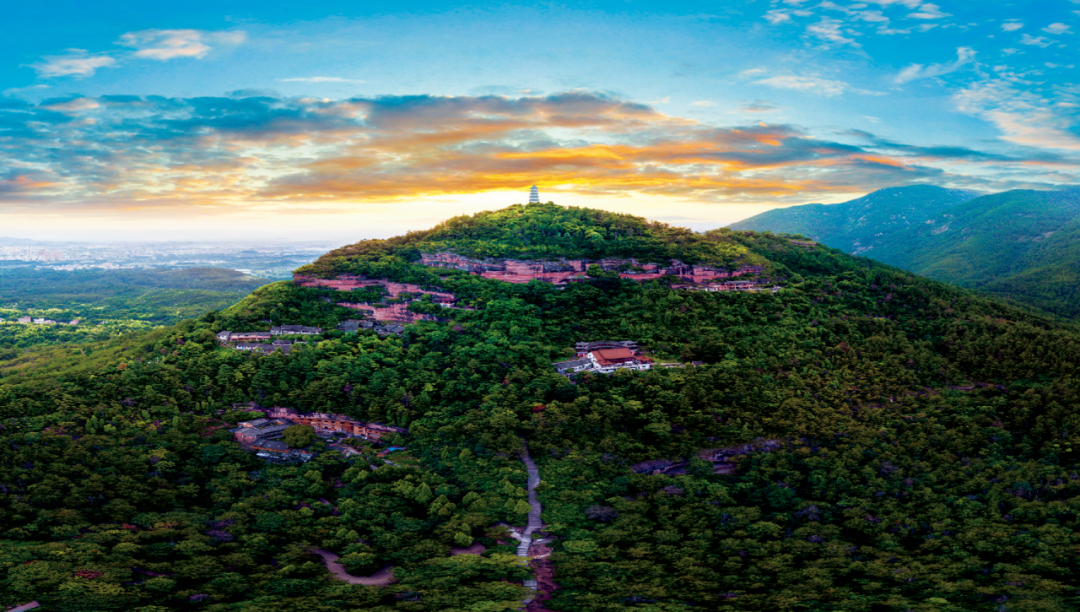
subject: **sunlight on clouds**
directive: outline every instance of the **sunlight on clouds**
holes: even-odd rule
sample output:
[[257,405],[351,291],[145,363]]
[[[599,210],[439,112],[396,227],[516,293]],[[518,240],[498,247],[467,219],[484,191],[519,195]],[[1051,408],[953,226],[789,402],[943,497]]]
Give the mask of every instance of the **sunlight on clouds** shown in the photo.
[[204,58],[212,49],[212,45],[236,45],[246,41],[246,33],[239,31],[213,32],[192,29],[154,30],[124,33],[116,43],[137,50],[127,54],[93,54],[81,49],[70,49],[67,56],[44,56],[43,61],[31,66],[43,77],[59,77],[64,76],[91,77],[99,68],[119,66],[119,60],[132,58],[164,61],[177,58]]
[[[1016,162],[1008,157],[953,147],[919,147],[886,141],[864,132],[845,136],[862,144],[818,138],[795,126],[765,123],[720,127],[657,111],[654,107],[596,93],[576,91],[548,96],[392,96],[343,100],[255,97],[169,99],[126,96],[80,97],[16,103],[19,137],[0,140],[0,192],[6,203],[4,220],[15,214],[60,214],[89,219],[123,217],[217,224],[259,219],[269,229],[319,218],[336,226],[354,218],[389,228],[395,218],[441,218],[459,213],[451,208],[523,200],[529,184],[539,184],[545,199],[623,210],[632,203],[654,218],[656,209],[678,210],[685,218],[704,223],[710,211],[840,199],[879,187],[922,182],[967,186]],[[959,104],[968,112],[999,124],[1013,142],[1057,146],[1047,128],[1064,138],[1059,123],[1023,123],[1017,100],[1006,92],[972,92]],[[845,84],[815,77],[788,76],[766,79],[768,86],[812,92],[844,91]],[[776,110],[769,102],[757,101],[744,106],[744,113]],[[695,206],[701,217],[684,214]],[[1049,114],[1049,104],[1034,109]]]
[[241,44],[246,38],[245,32],[209,32],[192,29],[160,30],[152,29],[123,34],[120,38],[119,44],[137,49],[133,54],[133,57],[163,61],[182,57],[201,58],[206,56],[212,49],[208,42],[227,45]]
[[[1004,134],[1003,139],[1010,142],[1034,147],[1080,151],[1080,137],[1071,131],[1073,121],[1069,116],[1055,111],[1052,103],[1035,93],[1017,90],[1004,80],[995,80],[966,87],[955,94],[954,100],[960,111],[981,117],[995,124]],[[1066,112],[1072,109],[1065,107]]]
[[[14,234],[53,239],[85,239],[88,234],[104,238],[132,240],[145,238],[148,220],[154,224],[153,238],[159,240],[179,240],[197,237],[202,240],[237,240],[236,227],[243,227],[251,240],[272,240],[283,241],[309,239],[325,240],[336,246],[371,238],[387,238],[411,231],[427,229],[454,216],[467,215],[527,202],[527,190],[512,190],[450,196],[419,197],[404,201],[353,203],[347,202],[313,208],[269,207],[256,210],[235,209],[191,210],[179,214],[175,211],[152,211],[147,215],[134,215],[131,211],[115,212],[99,209],[2,215],[5,230]],[[699,231],[722,227],[773,208],[770,204],[715,204],[633,194],[621,196],[590,196],[542,188],[541,199],[565,206],[587,207],[640,216]],[[826,197],[827,202],[848,200],[863,193],[854,192]]]
[[101,108],[97,100],[91,98],[81,97],[62,102],[49,103],[42,106],[42,108],[68,113],[75,113]]
[[114,66],[117,62],[113,57],[99,55],[91,56],[85,50],[71,49],[72,54],[68,56],[46,56],[43,63],[39,63],[32,66],[41,76],[48,77],[70,76],[87,77],[93,75],[98,68]]

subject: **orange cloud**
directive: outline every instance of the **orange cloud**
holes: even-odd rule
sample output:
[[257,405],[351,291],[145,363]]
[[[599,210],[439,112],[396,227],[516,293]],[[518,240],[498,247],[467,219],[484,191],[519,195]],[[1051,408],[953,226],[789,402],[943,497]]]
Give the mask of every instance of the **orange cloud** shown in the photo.
[[[10,160],[38,170],[0,177],[0,194],[51,206],[177,207],[191,205],[227,209],[273,205],[298,207],[524,189],[533,183],[571,193],[602,195],[640,194],[713,202],[768,202],[808,200],[909,182],[966,180],[942,168],[953,159],[991,164],[1015,163],[1001,157],[952,148],[921,148],[877,140],[864,132],[852,136],[863,145],[817,139],[795,127],[760,123],[723,128],[661,113],[648,106],[593,93],[574,92],[552,96],[523,98],[410,96],[344,100],[247,98],[143,99],[108,97],[26,103],[17,115],[26,119],[17,136],[0,140],[0,166],[17,167]],[[71,112],[56,112],[77,103],[80,111],[94,114],[95,123],[87,123]]]

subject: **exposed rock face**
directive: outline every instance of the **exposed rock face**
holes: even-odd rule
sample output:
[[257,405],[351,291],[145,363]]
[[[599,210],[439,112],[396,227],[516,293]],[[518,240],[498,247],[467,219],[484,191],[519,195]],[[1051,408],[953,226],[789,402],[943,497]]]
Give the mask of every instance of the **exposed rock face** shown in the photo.
[[383,279],[373,279],[352,275],[342,275],[332,279],[317,278],[295,275],[294,281],[297,285],[309,287],[323,287],[335,289],[339,291],[349,291],[374,287],[383,287],[389,299],[404,299],[402,303],[383,305],[377,305],[368,303],[340,302],[336,305],[356,310],[368,312],[374,320],[408,324],[426,320],[434,321],[442,319],[434,315],[417,313],[408,310],[409,303],[424,295],[431,295],[433,302],[448,308],[454,307],[457,298],[451,293],[427,290],[415,284],[393,282]]
[[325,287],[343,291],[348,291],[373,287],[383,287],[389,298],[397,298],[404,293],[417,296],[426,294],[431,295],[436,303],[456,303],[456,297],[450,293],[427,290],[415,284],[393,282],[383,279],[369,279],[361,276],[349,275],[341,275],[332,279],[328,279],[294,275],[294,283],[301,286],[312,287]]
[[550,261],[527,261],[504,259],[477,260],[452,253],[422,253],[421,263],[428,266],[459,269],[484,277],[512,283],[527,283],[533,279],[559,284],[565,283],[584,274],[593,263],[606,271],[617,271],[621,277],[643,281],[669,276],[677,276],[688,282],[699,283],[714,279],[761,273],[764,269],[760,266],[743,266],[735,270],[711,266],[689,265],[673,259],[668,266],[652,263],[640,263],[634,259],[575,260],[561,259]]
[[336,305],[369,313],[372,318],[377,321],[390,322],[405,324],[410,324],[426,320],[433,321],[446,320],[434,315],[418,313],[410,311],[407,303],[392,304],[384,307],[363,303],[340,302]]
[[[690,265],[674,260],[667,266],[651,263],[640,264],[634,259],[575,260],[561,259],[553,261],[487,260],[472,259],[452,253],[423,253],[421,263],[428,266],[460,269],[483,277],[511,283],[524,284],[536,279],[555,284],[564,284],[583,277],[590,265],[596,264],[606,271],[617,271],[620,277],[641,281],[673,276],[692,284],[703,283],[719,278],[727,278],[763,272],[762,266],[743,266],[734,270],[709,266]],[[340,275],[331,279],[294,275],[294,281],[297,285],[309,287],[323,287],[344,291],[380,287],[384,289],[389,299],[404,299],[400,304],[379,305],[363,302],[338,302],[339,306],[367,312],[377,321],[409,324],[427,320],[433,321],[444,320],[436,315],[416,313],[408,309],[409,303],[423,295],[431,295],[433,302],[448,308],[455,308],[456,298],[452,293],[428,290],[416,284],[392,282],[385,279],[372,279],[355,275]]]

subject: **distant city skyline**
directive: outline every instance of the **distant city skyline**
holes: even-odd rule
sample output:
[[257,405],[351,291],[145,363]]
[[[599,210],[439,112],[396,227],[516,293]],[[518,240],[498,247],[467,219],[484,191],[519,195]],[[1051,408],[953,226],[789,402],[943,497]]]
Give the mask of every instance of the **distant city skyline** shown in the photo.
[[33,239],[211,239],[326,240],[342,244],[427,228],[449,217],[527,202],[529,186],[538,185],[545,201],[631,213],[699,230],[723,226],[776,206],[850,200],[882,187],[922,183],[990,192],[1018,188],[1051,189],[1080,184],[1079,1],[1059,0],[976,3],[968,1],[876,0],[852,3],[764,0],[735,3],[666,2],[462,5],[445,2],[398,2],[393,9],[360,3],[195,2],[164,6],[116,0],[88,5],[65,0],[7,7],[0,36],[0,234]]

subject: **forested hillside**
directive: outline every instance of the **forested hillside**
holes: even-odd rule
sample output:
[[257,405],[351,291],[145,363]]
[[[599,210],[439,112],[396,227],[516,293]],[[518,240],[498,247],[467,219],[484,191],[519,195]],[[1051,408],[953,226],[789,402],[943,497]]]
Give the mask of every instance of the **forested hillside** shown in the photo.
[[976,192],[948,189],[927,185],[917,185],[882,189],[855,200],[835,205],[809,204],[768,211],[731,225],[732,229],[743,231],[766,231],[804,235],[851,254],[863,255],[893,264],[888,256],[879,256],[879,251],[890,253],[894,250],[905,230],[919,227],[933,217],[948,212],[951,208],[979,196]]
[[[60,271],[10,264],[0,266],[0,318],[6,321],[0,325],[0,361],[24,355],[25,348],[105,341],[119,334],[148,330],[230,306],[249,294],[252,290],[269,282],[265,279],[254,279],[234,270],[211,268],[166,269],[158,270],[141,269]],[[15,322],[23,316],[53,320],[65,324],[78,318],[80,325],[22,325]]]
[[965,192],[955,192],[929,186],[884,189],[854,201],[833,206],[810,205],[772,211],[735,224],[731,228],[805,235],[846,252],[867,257],[945,282],[973,288],[1066,317],[1080,316],[1080,253],[1075,250],[1073,239],[1080,227],[1080,190],[1045,191],[1017,190],[974,198]]
[[635,258],[644,263],[668,263],[674,258],[689,264],[705,263],[722,265],[762,263],[760,257],[737,242],[722,236],[705,237],[692,231],[637,217],[584,208],[564,207],[550,203],[513,206],[472,216],[455,217],[431,229],[388,240],[371,240],[334,250],[298,272],[325,276],[352,270],[360,262],[390,253],[410,263],[418,260],[421,252],[453,251],[464,256],[482,258],[494,257],[541,260],[563,258],[576,259]]
[[[277,323],[330,325],[355,313],[336,310],[327,290],[274,283],[230,308],[167,328],[0,371],[0,592],[4,604],[37,599],[48,610],[330,611],[348,609],[449,611],[518,609],[532,568],[520,565],[504,524],[524,525],[526,473],[519,456],[526,443],[541,472],[540,497],[556,583],[545,609],[577,612],[735,610],[1009,610],[1068,611],[1080,607],[1080,417],[1073,408],[1080,400],[1080,328],[871,261],[769,235],[718,230],[700,236],[620,215],[603,227],[634,228],[645,258],[679,253],[668,240],[765,264],[778,292],[711,292],[676,289],[669,279],[637,282],[599,271],[562,289],[539,281],[517,285],[415,263],[420,244],[499,258],[538,252],[550,205],[491,212],[455,225],[455,237],[434,233],[361,243],[330,254],[303,272],[328,275],[345,272],[440,287],[468,307],[442,310],[449,321],[420,321],[399,335],[331,332],[292,353],[245,353],[219,346],[214,333],[256,323],[272,310]],[[389,464],[370,447],[350,459],[316,441],[309,464],[271,464],[241,451],[223,426],[242,417],[231,405],[242,402],[339,413],[410,429],[392,442],[408,450]],[[655,355],[701,365],[569,378],[556,374],[550,363],[570,356],[575,341],[633,339]],[[393,584],[345,584],[329,575],[312,548],[331,550],[358,577],[392,566]],[[585,220],[579,232],[557,237],[578,253],[604,253]],[[698,452],[739,447],[727,469],[715,470]],[[654,475],[634,465],[685,459],[685,470]],[[471,544],[484,545],[483,555],[452,554]]]

